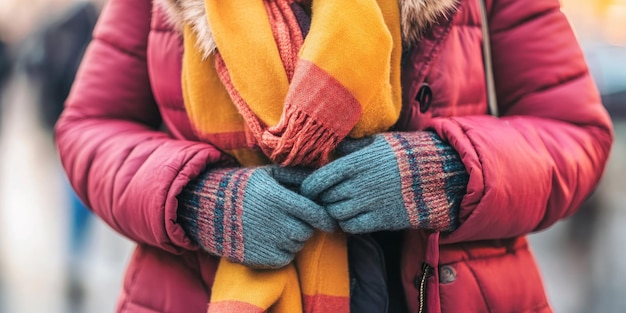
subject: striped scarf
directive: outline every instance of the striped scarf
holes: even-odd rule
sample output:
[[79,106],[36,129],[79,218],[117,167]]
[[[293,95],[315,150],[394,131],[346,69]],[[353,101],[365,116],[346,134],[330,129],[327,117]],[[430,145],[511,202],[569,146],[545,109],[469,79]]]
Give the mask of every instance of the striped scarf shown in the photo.
[[[191,122],[199,137],[233,156],[244,166],[277,163],[286,166],[302,166],[319,167],[329,162],[334,148],[345,137],[358,138],[386,130],[396,122],[401,106],[400,79],[401,40],[397,0],[315,0],[306,5],[289,0],[205,0],[206,13],[218,49],[216,53],[205,55],[197,45],[197,35],[191,25],[185,25],[182,81],[185,104]],[[292,264],[279,270],[255,270],[221,259],[213,286],[209,312],[349,312],[349,280],[345,236],[339,233],[329,234],[318,232],[308,242]]]

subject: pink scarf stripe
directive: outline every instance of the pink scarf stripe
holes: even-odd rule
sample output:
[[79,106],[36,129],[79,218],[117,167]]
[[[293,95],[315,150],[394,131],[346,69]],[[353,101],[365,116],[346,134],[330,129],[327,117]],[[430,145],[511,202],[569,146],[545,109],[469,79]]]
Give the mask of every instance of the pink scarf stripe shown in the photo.
[[303,43],[303,39],[298,21],[291,10],[290,1],[264,1],[278,50],[291,86],[286,97],[282,116],[276,126],[266,125],[251,109],[249,104],[237,90],[232,81],[224,60],[218,53],[215,59],[215,64],[218,74],[233,102],[244,119],[258,146],[271,161],[286,166],[304,166],[319,167],[329,162],[332,152],[338,143],[345,138],[361,117],[362,107],[353,95],[337,80],[313,63],[298,59],[298,52]]
[[344,297],[325,295],[317,294],[319,295],[304,295],[304,313],[314,313],[337,312],[350,312],[350,301],[349,297]]
[[242,313],[264,313],[263,309],[249,303],[236,301],[222,301],[210,303],[208,308],[207,313],[221,313],[225,312]]

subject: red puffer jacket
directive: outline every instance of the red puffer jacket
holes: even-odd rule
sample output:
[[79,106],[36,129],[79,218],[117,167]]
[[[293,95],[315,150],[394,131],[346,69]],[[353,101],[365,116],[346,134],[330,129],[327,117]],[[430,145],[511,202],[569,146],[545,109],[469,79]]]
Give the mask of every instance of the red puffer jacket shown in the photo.
[[[401,273],[409,312],[418,312],[421,300],[428,312],[551,312],[543,290],[541,279],[524,235],[547,227],[574,212],[595,187],[604,168],[613,137],[610,119],[602,106],[574,36],[556,0],[487,0],[497,92],[502,118],[487,116],[481,45],[480,13],[477,0],[461,0],[454,14],[427,30],[404,63],[403,81],[405,105],[398,130],[434,130],[459,152],[471,178],[462,204],[460,228],[451,234],[406,232],[402,245]],[[124,281],[117,312],[205,312],[217,259],[197,250],[176,222],[177,196],[188,181],[209,165],[222,162],[226,157],[210,145],[197,141],[184,110],[180,80],[182,49],[180,34],[168,23],[164,11],[149,0],[110,0],[101,18],[56,131],[60,154],[71,182],[83,200],[114,229],[138,243]]]

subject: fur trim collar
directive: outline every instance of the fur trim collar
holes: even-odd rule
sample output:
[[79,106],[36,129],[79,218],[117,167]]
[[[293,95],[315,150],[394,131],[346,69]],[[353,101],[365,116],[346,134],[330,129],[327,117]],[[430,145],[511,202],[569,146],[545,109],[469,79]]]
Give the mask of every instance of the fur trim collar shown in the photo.
[[399,0],[401,23],[403,46],[410,47],[416,44],[419,40],[425,29],[442,17],[449,18],[457,6],[459,0]]
[[[456,7],[459,0],[398,0],[401,12],[401,24],[403,41],[403,45],[407,47],[415,45],[419,40],[424,30],[439,19],[443,17],[447,18]],[[191,25],[198,36],[198,46],[206,56],[212,54],[216,48],[216,44],[213,38],[212,32],[205,16],[204,0],[155,0],[156,3],[164,8],[167,14],[169,22],[181,31],[185,22]]]

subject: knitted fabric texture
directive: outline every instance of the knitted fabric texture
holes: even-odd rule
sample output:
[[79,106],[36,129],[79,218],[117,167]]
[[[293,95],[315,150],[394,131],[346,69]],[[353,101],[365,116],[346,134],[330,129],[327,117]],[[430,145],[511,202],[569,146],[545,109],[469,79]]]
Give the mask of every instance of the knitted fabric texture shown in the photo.
[[341,145],[339,151],[347,154],[315,172],[302,182],[301,193],[322,204],[345,232],[356,234],[380,231],[415,229],[426,229],[436,231],[452,231],[458,227],[460,204],[465,192],[469,177],[457,152],[450,145],[443,143],[435,133],[423,131],[406,133],[386,133],[374,136],[372,140],[359,140]]
[[220,171],[208,171],[188,184],[179,197],[178,221],[185,230],[192,238],[197,243],[205,250],[215,255],[223,256],[236,261],[243,262],[244,258],[242,210],[242,202],[248,179],[252,172],[239,172],[231,169]]
[[[346,136],[361,137],[384,131],[396,122],[401,108],[400,71],[401,42],[398,3],[394,0],[314,0],[311,5],[312,17],[307,37],[302,36],[306,21],[297,20],[291,0],[250,1],[229,1],[205,0],[206,14],[220,53],[206,57],[196,45],[195,33],[190,25],[185,26],[182,82],[186,108],[191,122],[200,138],[233,155],[244,166],[263,164],[269,161],[286,165],[320,166],[328,162],[332,150]],[[229,312],[246,309],[252,312],[349,312],[349,283],[345,235],[318,232],[305,246],[292,265],[273,271],[256,271],[223,258],[220,262],[213,287],[209,312]]]
[[264,165],[268,160],[285,165],[305,165],[316,167],[328,162],[332,150],[345,136],[362,137],[386,130],[397,121],[401,107],[400,73],[401,43],[398,2],[391,0],[375,0],[345,1],[317,0],[312,2],[312,17],[307,37],[303,37],[307,22],[296,18],[302,16],[303,10],[294,13],[295,4],[289,0],[254,1],[250,2],[206,0],[207,15],[219,53],[207,56],[196,46],[195,35],[191,26],[185,26],[185,54],[183,60],[183,88],[186,110],[199,137],[234,155],[245,164]]
[[411,227],[417,229],[429,229],[435,231],[454,231],[459,225],[459,212],[461,201],[466,191],[469,176],[457,152],[450,145],[443,142],[436,134],[428,132],[412,134],[393,133],[385,136],[395,154],[401,179],[404,203]]
[[[194,242],[210,253],[221,256],[235,262],[268,266],[271,258],[273,267],[283,266],[292,260],[276,261],[280,254],[272,250],[278,248],[272,245],[263,245],[263,239],[272,236],[266,232],[270,229],[281,229],[281,233],[293,234],[293,230],[284,224],[286,218],[275,212],[271,219],[254,218],[252,228],[245,227],[244,216],[252,208],[246,208],[245,201],[255,201],[260,210],[270,210],[260,202],[268,199],[263,198],[264,189],[273,187],[269,184],[252,181],[248,187],[248,182],[254,174],[255,169],[226,169],[210,169],[189,183],[179,197],[179,222]],[[296,273],[288,267],[274,271],[256,270],[246,269],[222,259],[220,263],[221,275],[214,284],[209,312],[263,312],[271,306],[282,307],[286,310],[302,311],[300,297],[301,292]],[[256,245],[258,252],[250,255],[248,245]],[[248,188],[259,189],[251,199],[243,199],[250,197]],[[230,294],[240,292],[237,298],[232,298]],[[279,286],[286,291],[282,294]],[[256,230],[255,236],[249,233]],[[247,288],[244,292],[241,287]]]
[[[309,172],[297,169],[274,166],[264,166],[249,168],[211,168],[189,183],[179,196],[179,222],[192,239],[205,250],[215,255],[223,256],[233,261],[260,268],[280,268],[292,261],[294,256],[303,246],[304,242],[312,236],[314,228],[332,231],[337,225],[323,207],[293,191],[295,185],[299,186]],[[281,232],[268,233],[266,229],[281,229]]]

